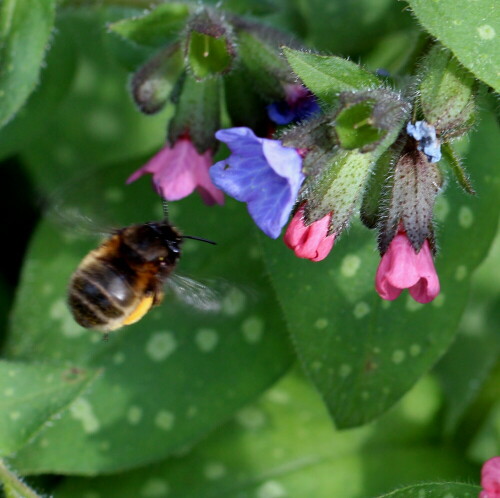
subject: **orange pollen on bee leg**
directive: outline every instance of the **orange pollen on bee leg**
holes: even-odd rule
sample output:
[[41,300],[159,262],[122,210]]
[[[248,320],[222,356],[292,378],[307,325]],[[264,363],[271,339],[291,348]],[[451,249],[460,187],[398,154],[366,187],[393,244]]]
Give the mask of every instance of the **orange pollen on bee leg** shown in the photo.
[[128,325],[136,322],[140,320],[149,310],[152,306],[154,299],[154,295],[149,295],[141,299],[141,300],[137,306],[128,316],[122,323],[122,325]]

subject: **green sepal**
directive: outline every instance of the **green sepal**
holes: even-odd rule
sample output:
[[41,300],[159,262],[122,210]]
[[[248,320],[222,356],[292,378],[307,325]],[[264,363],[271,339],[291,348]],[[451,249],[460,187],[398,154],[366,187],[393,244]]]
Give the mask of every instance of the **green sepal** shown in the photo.
[[360,214],[360,218],[364,225],[371,229],[375,229],[380,220],[381,204],[383,197],[384,187],[389,177],[390,172],[394,162],[394,151],[388,149],[383,153],[374,166],[366,188],[363,197]]
[[185,50],[186,64],[196,79],[201,80],[208,77],[226,74],[231,70],[236,54],[231,27],[212,11],[205,9],[197,14],[189,21],[185,36]]
[[371,118],[374,102],[365,101],[345,108],[340,111],[336,118],[336,123],[335,127],[339,141],[340,146],[344,149],[356,149],[380,140],[386,132],[379,128],[375,127]]
[[247,70],[254,84],[254,86],[263,97],[270,100],[276,100],[283,99],[285,95],[284,91],[283,84],[295,82],[291,70],[286,61],[280,54],[277,44],[275,45],[256,34],[244,30],[238,32],[238,50],[241,61]]
[[336,103],[340,92],[371,89],[380,87],[382,83],[378,77],[352,62],[336,56],[324,56],[284,47],[283,52],[293,70],[310,90],[321,100],[329,104]]
[[312,178],[312,185],[306,186],[307,202],[305,209],[305,220],[308,225],[331,212],[332,216],[329,229],[329,234],[333,233],[338,234],[347,226],[355,208],[356,203],[368,178],[374,158],[374,152],[363,153],[358,150],[347,150],[337,149],[327,155],[323,174],[317,179]]
[[167,102],[175,80],[180,74],[183,68],[181,51],[178,43],[174,43],[154,56],[138,69],[134,74],[131,80],[131,92],[134,101],[142,112],[146,114],[153,114],[161,110]]
[[190,12],[189,6],[183,3],[177,2],[161,3],[155,8],[142,16],[122,20],[108,24],[108,30],[119,35],[124,38],[137,44],[157,48],[159,48],[173,42],[177,41],[180,31],[182,30]]
[[443,157],[451,170],[455,176],[458,183],[463,189],[467,193],[475,196],[476,192],[472,185],[468,174],[464,168],[461,161],[459,157],[455,152],[452,147],[450,143],[442,144],[441,149]]
[[387,135],[391,136],[395,139],[401,128],[403,121],[407,119],[410,107],[406,101],[402,99],[400,95],[391,91],[382,89],[352,92],[342,92],[339,97],[339,109],[335,115],[334,126],[339,145],[345,149],[360,149],[363,153],[376,148]]
[[209,149],[214,150],[216,146],[215,132],[220,128],[220,103],[221,83],[219,78],[212,78],[198,81],[190,74],[184,73],[178,85],[178,94],[173,98],[176,106],[174,115],[169,124],[168,138],[171,144],[175,143],[179,137],[185,135],[189,136],[200,154]]
[[437,163],[430,163],[424,153],[416,149],[411,138],[407,143],[389,176],[382,196],[384,201],[379,217],[384,221],[380,226],[378,241],[380,254],[385,253],[397,232],[399,224],[402,223],[412,247],[419,252],[426,239],[434,251],[433,218],[433,211],[436,198],[441,188],[443,181],[441,172]]
[[460,64],[450,51],[439,45],[434,45],[423,61],[423,73],[419,87],[420,103],[425,120],[434,126],[439,135],[445,138],[457,137],[467,132],[473,124],[475,115],[475,97],[477,85],[473,76],[464,68]]

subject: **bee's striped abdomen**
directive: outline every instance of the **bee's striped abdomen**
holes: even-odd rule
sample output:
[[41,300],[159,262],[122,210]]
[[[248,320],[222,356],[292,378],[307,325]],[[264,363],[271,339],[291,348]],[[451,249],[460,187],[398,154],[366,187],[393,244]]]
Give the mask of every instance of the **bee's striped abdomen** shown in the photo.
[[96,260],[87,263],[83,262],[74,274],[69,286],[68,300],[75,319],[82,326],[88,328],[98,328],[102,330],[112,330],[119,327],[130,311],[135,305],[136,298],[133,288],[134,282],[129,280],[134,280],[134,274],[124,272],[122,268],[114,269],[113,260],[105,262]]

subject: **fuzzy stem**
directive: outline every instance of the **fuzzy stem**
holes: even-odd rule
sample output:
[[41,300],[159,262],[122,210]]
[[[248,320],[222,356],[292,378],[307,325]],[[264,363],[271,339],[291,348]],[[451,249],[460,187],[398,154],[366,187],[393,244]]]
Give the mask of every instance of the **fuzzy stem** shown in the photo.
[[24,498],[42,498],[42,495],[37,494],[37,493],[24,483],[22,482],[20,478],[9,469],[1,459],[0,462],[0,480],[3,484],[5,489],[4,490],[6,495],[8,495],[8,491],[9,489],[14,491],[20,496]]

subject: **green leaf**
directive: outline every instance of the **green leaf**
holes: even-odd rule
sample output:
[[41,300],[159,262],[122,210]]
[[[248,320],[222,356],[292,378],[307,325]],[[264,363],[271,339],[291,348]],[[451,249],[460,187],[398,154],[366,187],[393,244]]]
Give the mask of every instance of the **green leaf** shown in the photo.
[[108,29],[126,39],[138,44],[158,48],[176,41],[180,33],[189,14],[189,6],[183,3],[177,2],[168,2],[159,5],[144,15],[115,22],[108,25]]
[[404,30],[408,31],[414,27],[414,22],[407,10],[401,8],[401,4],[395,3],[391,0],[358,0],[354,1],[332,0],[293,0],[289,2],[282,2],[286,5],[293,4],[297,7],[298,24],[305,33],[300,37],[306,40],[308,46],[331,53],[355,56],[370,51],[376,43],[387,38],[390,33],[399,30]]
[[301,79],[308,88],[319,98],[327,103],[333,103],[337,101],[338,94],[343,91],[349,91],[378,88],[381,84],[379,78],[365,70],[361,66],[340,57],[314,54],[292,49],[285,47],[283,50],[288,61],[293,70]]
[[24,483],[19,476],[18,476],[4,464],[4,462],[0,460],[0,481],[5,498],[43,498],[42,496],[37,494],[34,490]]
[[[498,161],[495,147],[499,131],[491,115],[484,113],[483,122],[472,136],[466,162],[473,173],[479,194],[477,198],[467,197],[453,185],[448,189],[437,218],[442,224],[436,265],[441,283],[441,294],[429,305],[416,304],[406,292],[394,302],[382,301],[374,290],[374,278],[379,259],[375,252],[375,242],[370,233],[358,226],[352,227],[348,236],[338,241],[329,257],[318,263],[298,259],[289,251],[263,238],[267,266],[290,328],[297,352],[305,369],[321,393],[338,427],[352,427],[374,419],[395,403],[438,359],[447,349],[452,341],[467,298],[470,275],[485,256],[495,234],[500,206],[490,204],[500,193],[499,169],[490,167]],[[474,239],[474,244],[465,243]]]
[[121,66],[116,64],[108,51],[105,41],[106,35],[101,26],[103,12],[98,9],[92,12],[77,10],[64,14],[65,33],[71,32],[78,44],[76,75],[71,92],[57,108],[53,109],[51,121],[45,125],[40,135],[23,150],[24,163],[36,188],[42,191],[51,192],[71,175],[102,165],[156,152],[165,142],[165,123],[172,111],[171,107],[153,116],[146,116],[139,112],[133,103],[126,85],[129,74]]
[[49,38],[53,27],[55,15],[55,0],[4,0],[0,5],[0,127],[6,124],[20,108],[37,85],[40,71],[49,42]]
[[63,367],[41,364],[32,364],[4,361],[0,361],[0,391],[2,395],[0,402],[0,455],[5,456],[17,451],[28,443],[34,436],[45,428],[85,391],[96,379],[99,372],[72,367]]
[[[71,273],[96,242],[79,238],[46,220],[40,224],[27,257],[13,315],[13,324],[6,351],[11,358],[41,361],[63,360],[105,370],[90,392],[81,399],[38,439],[16,454],[11,463],[22,472],[55,472],[85,474],[114,471],[147,464],[193,444],[277,379],[289,366],[292,356],[279,308],[265,275],[263,264],[244,205],[230,201],[223,207],[207,208],[194,196],[170,205],[170,216],[187,234],[210,238],[218,242],[216,247],[193,240],[186,241],[178,272],[203,280],[216,279],[214,288],[220,292],[222,311],[214,314],[196,312],[168,295],[163,305],[154,309],[138,323],[119,330],[104,341],[101,333],[84,330],[74,322],[66,306],[66,290]],[[90,188],[84,189],[84,180],[78,179],[68,196],[63,213],[79,208],[82,214],[110,214],[111,218],[128,224],[161,218],[161,202],[145,178],[125,188],[124,179],[139,163],[102,169],[92,175]],[[77,230],[80,219],[76,218],[73,222]]]
[[472,478],[476,470],[450,449],[432,446],[432,425],[439,408],[439,398],[434,384],[427,379],[416,387],[393,412],[377,423],[350,431],[335,431],[318,395],[302,377],[293,372],[264,394],[258,402],[242,409],[231,422],[222,427],[188,454],[145,468],[115,476],[104,476],[92,479],[68,478],[56,492],[57,498],[84,496],[91,491],[102,496],[116,495],[125,498],[152,495],[155,489],[159,496],[173,496],[181,498],[220,497],[281,497],[300,498],[367,497],[405,483],[426,479]]
[[471,71],[475,76],[494,88],[496,91],[500,91],[500,73],[498,72],[500,48],[500,17],[497,10],[497,2],[493,0],[481,0],[473,3],[466,0],[442,0],[438,1],[418,0],[407,0],[415,14],[424,27],[428,31],[444,45],[448,47],[465,67]]
[[404,498],[422,496],[428,498],[476,498],[481,490],[481,487],[468,484],[458,483],[445,483],[440,482],[436,483],[419,484],[402,488],[380,496],[377,498]]
[[40,84],[30,96],[23,108],[16,115],[0,132],[0,157],[7,157],[27,146],[33,139],[45,132],[55,118],[55,111],[66,94],[73,79],[77,63],[77,53],[71,30],[71,26],[64,17],[58,20],[52,43],[47,55],[45,66],[40,75]]

